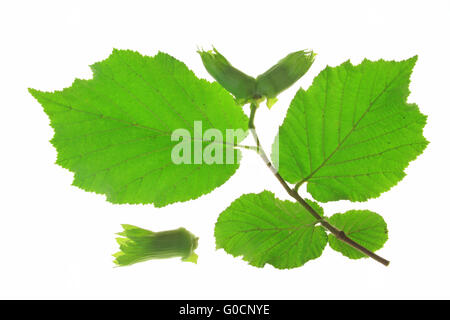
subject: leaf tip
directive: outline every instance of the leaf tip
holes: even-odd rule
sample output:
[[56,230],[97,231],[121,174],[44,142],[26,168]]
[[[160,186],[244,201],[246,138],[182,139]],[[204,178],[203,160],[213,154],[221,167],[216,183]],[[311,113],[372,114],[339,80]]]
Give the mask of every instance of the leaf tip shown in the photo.
[[40,92],[40,91],[33,88],[27,88],[27,91],[35,98],[37,98],[37,96]]

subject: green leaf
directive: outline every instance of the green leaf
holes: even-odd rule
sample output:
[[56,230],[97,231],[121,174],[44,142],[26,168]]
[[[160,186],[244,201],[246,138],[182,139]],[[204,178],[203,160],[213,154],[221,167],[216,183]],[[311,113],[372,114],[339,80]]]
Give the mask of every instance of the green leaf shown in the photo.
[[[125,50],[114,50],[110,57],[103,61],[92,65],[93,79],[87,80],[76,79],[71,87],[60,91],[46,92],[30,89],[30,93],[41,103],[50,118],[55,135],[51,142],[58,151],[57,164],[75,173],[73,184],[85,190],[107,195],[107,201],[115,203],[153,203],[159,207],[175,202],[195,199],[221,185],[234,174],[239,165],[240,152],[220,139],[206,139],[201,135],[194,141],[194,121],[201,121],[202,131],[215,127],[225,137],[225,129],[247,129],[247,118],[228,93],[218,84],[199,79],[183,63],[164,53],[159,53],[153,57],[143,56],[136,52]],[[173,130],[185,128],[190,135],[189,145],[192,151],[190,159],[199,154],[193,146],[198,142],[200,151],[211,144],[211,140],[215,140],[223,148],[223,155],[230,151],[232,160],[224,164],[175,164],[171,158],[172,148],[180,142],[170,140]],[[235,139],[238,144],[246,135]]]
[[348,61],[335,68],[327,67],[316,77],[309,90],[300,89],[291,103],[286,117],[279,131],[278,141],[273,146],[272,158],[278,167],[281,175],[291,183],[307,183],[307,190],[316,200],[324,202],[345,199],[353,201],[364,201],[378,196],[398,183],[405,175],[404,170],[410,162],[422,153],[428,143],[422,133],[427,118],[418,109],[416,105],[407,103],[409,78],[417,57],[399,62],[379,60],[375,62],[364,60],[359,66],[354,66]]
[[[327,244],[327,234],[321,226],[316,226],[316,219],[297,203],[279,200],[271,192],[265,191],[258,194],[246,194],[234,201],[219,217],[215,227],[216,244],[218,249],[222,248],[233,256],[241,256],[253,266],[262,267],[267,263],[279,269],[287,269],[301,266],[308,261],[319,257]],[[323,215],[323,210],[316,203],[306,200],[319,214]]]
[[[329,218],[330,223],[339,229],[345,232],[348,237],[373,252],[383,247],[388,238],[388,232],[386,223],[381,216],[373,212],[366,210],[352,210],[342,214],[336,214]],[[367,256],[343,242],[337,239],[333,234],[329,234],[329,241],[330,247],[348,257],[352,259],[359,259]]]

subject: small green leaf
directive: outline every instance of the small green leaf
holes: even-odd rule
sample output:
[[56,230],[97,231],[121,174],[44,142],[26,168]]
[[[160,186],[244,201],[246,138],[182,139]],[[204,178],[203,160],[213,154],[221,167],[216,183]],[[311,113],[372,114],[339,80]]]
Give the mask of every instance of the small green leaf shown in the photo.
[[196,263],[198,256],[194,251],[198,245],[198,238],[184,228],[168,231],[154,232],[131,225],[122,224],[124,231],[118,233],[121,237],[116,239],[120,247],[120,251],[112,255],[116,258],[113,262],[119,266],[126,266],[140,262],[155,259],[163,259],[177,257],[181,257],[183,261]]
[[266,104],[269,110],[270,108],[271,110],[272,106],[279,100],[276,98],[267,98]]
[[[85,190],[106,195],[108,201],[115,203],[147,204],[152,203],[159,207],[175,202],[194,199],[213,190],[229,179],[239,166],[240,151],[233,148],[233,142],[226,144],[220,139],[212,143],[201,134],[210,129],[216,129],[225,140],[227,129],[247,129],[247,118],[240,107],[236,105],[231,95],[218,84],[199,79],[183,63],[164,53],[159,53],[153,57],[143,56],[136,52],[125,50],[114,50],[109,58],[91,66],[94,75],[92,80],[75,80],[72,86],[61,91],[46,92],[30,89],[30,93],[41,103],[50,118],[55,134],[51,142],[58,151],[57,164],[75,173],[73,184]],[[174,163],[171,154],[180,141],[172,141],[171,136],[178,129],[185,129],[190,163]],[[220,144],[224,161],[205,164],[200,153],[213,144]],[[202,132],[194,131],[195,123],[199,123]],[[234,143],[238,143],[245,138],[245,134],[239,136]],[[230,162],[224,157],[231,152]],[[199,162],[194,159],[199,155]]]
[[354,66],[349,61],[335,68],[327,67],[317,76],[308,90],[300,89],[291,103],[286,117],[279,130],[278,143],[274,143],[272,158],[278,167],[281,175],[291,183],[307,184],[307,191],[317,200],[323,202],[347,199],[353,201],[364,201],[378,196],[398,183],[405,175],[404,170],[410,162],[423,152],[428,142],[423,136],[423,129],[427,118],[421,113],[416,105],[407,103],[409,78],[418,57],[414,57],[400,62],[379,60],[375,62],[364,60],[360,65]]
[[[388,238],[388,232],[386,223],[381,216],[373,212],[366,210],[352,210],[342,214],[334,214],[329,220],[330,223],[339,229],[345,232],[348,237],[373,252],[383,247]],[[329,234],[329,241],[330,247],[348,257],[352,259],[357,259],[367,257],[357,250],[351,247],[345,243],[337,239],[333,234]]]
[[[309,214],[304,208],[297,203],[279,200],[271,192],[265,191],[258,194],[246,194],[234,201],[219,217],[215,227],[216,247],[221,248],[233,256],[241,256],[253,266],[262,267],[267,263],[279,269],[287,269],[301,266],[308,261],[319,257],[326,246],[327,240],[327,234],[321,226],[316,226],[316,219]],[[307,201],[319,214],[323,215],[323,210],[315,202]]]

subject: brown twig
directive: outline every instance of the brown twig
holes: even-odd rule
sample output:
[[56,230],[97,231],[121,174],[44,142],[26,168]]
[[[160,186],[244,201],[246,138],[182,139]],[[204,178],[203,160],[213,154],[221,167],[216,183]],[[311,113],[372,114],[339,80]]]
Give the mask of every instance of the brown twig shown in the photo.
[[338,239],[354,248],[369,257],[386,266],[388,266],[390,262],[364,247],[348,237],[344,231],[340,230],[332,225],[321,216],[299,195],[297,185],[295,188],[291,188],[281,176],[276,168],[272,164],[264,150],[260,145],[260,142],[255,128],[254,121],[256,110],[258,106],[256,103],[252,103],[250,107],[250,115],[248,127],[251,132],[257,146],[257,152],[290,196],[294,198],[301,205],[313,216],[317,219],[318,222]]

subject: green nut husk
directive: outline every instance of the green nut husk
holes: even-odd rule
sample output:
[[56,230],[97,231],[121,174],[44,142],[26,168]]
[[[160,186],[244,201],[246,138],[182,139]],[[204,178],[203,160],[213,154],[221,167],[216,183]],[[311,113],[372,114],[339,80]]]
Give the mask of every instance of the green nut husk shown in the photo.
[[302,50],[288,54],[285,58],[281,59],[278,63],[256,78],[256,95],[268,98],[267,99],[267,104],[269,108],[276,102],[276,96],[289,87],[302,77],[309,69],[314,61],[314,58],[316,54],[311,51]]
[[219,53],[214,47],[213,50],[207,51],[201,50],[197,51],[200,55],[203,63],[206,69],[211,76],[230,93],[233,94],[239,104],[244,104],[250,101],[255,96],[256,88],[256,80],[252,77],[242,72],[231,65],[224,56]]
[[116,239],[120,247],[120,251],[112,255],[116,258],[113,262],[118,266],[127,266],[136,263],[154,259],[163,259],[175,257],[181,257],[182,261],[186,261],[196,263],[198,256],[194,251],[198,245],[198,238],[184,228],[167,231],[158,232],[154,232],[127,224],[122,224],[124,231],[116,233],[122,237]]

